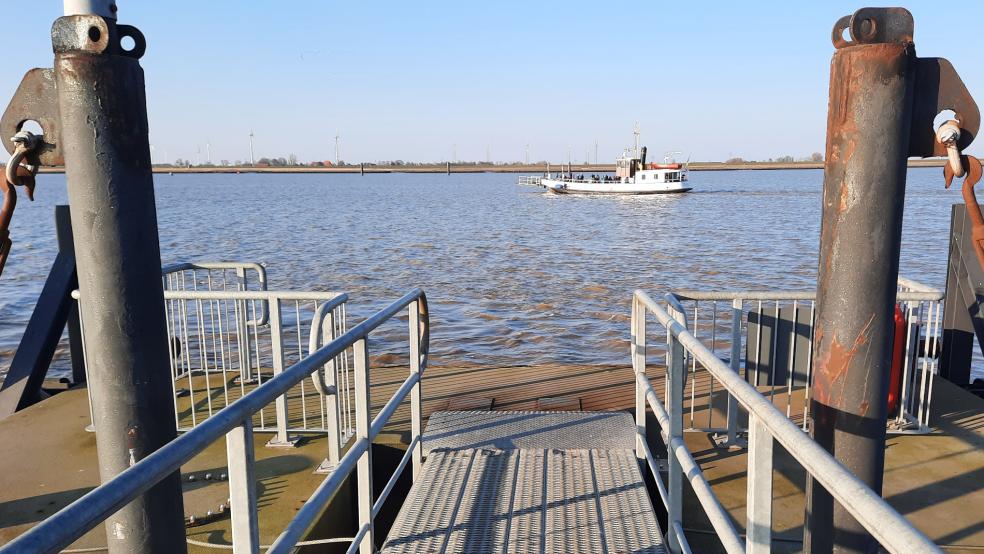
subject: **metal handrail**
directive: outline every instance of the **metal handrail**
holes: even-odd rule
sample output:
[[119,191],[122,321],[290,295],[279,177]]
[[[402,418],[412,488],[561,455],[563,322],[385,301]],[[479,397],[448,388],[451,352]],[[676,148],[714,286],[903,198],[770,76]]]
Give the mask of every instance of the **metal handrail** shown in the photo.
[[[230,463],[229,469],[233,542],[246,541],[245,551],[257,551],[258,533],[256,525],[256,501],[252,476],[252,416],[354,344],[363,351],[356,358],[357,388],[361,382],[359,409],[360,436],[332,474],[317,490],[269,551],[280,552],[292,546],[306,529],[298,530],[302,523],[309,526],[324,507],[321,501],[327,502],[356,465],[363,466],[367,471],[360,470],[360,497],[366,493],[363,481],[371,471],[367,454],[373,436],[371,429],[380,429],[395,410],[394,398],[403,399],[410,390],[414,391],[412,414],[414,439],[420,435],[419,379],[426,367],[429,345],[429,320],[425,293],[418,287],[354,327],[342,336],[293,365],[198,425],[56,513],[1,548],[0,552],[55,552],[66,547],[140,495],[173,473],[216,440],[227,434]],[[368,352],[366,344],[369,333],[409,305],[412,313],[410,318],[411,338],[411,386],[403,385],[370,426],[361,423],[368,418]],[[413,456],[415,473],[419,470],[422,451],[418,440],[417,446],[407,450]],[[366,510],[360,505],[360,513],[365,511],[370,515],[368,528],[371,532],[371,506]],[[368,493],[370,500],[372,492],[370,479]]]
[[[801,430],[750,384],[728,366],[645,292],[638,290],[634,293],[632,308],[632,355],[637,387],[636,410],[640,436],[637,442],[637,456],[648,461],[653,458],[645,439],[645,404],[649,403],[660,422],[670,450],[669,484],[659,488],[669,511],[671,549],[682,550],[688,548],[682,532],[681,480],[685,473],[728,552],[743,552],[740,538],[682,439],[682,374],[685,370],[683,357],[685,349],[702,364],[749,413],[752,435],[749,440],[748,523],[747,552],[767,552],[771,541],[772,465],[772,440],[776,440],[877,540],[890,551],[899,553],[940,552],[939,548],[876,493]],[[667,331],[670,342],[668,350],[669,410],[663,407],[645,373],[646,359],[646,313],[652,313]],[[655,479],[661,481],[660,473],[649,463]]]
[[[678,300],[764,300],[816,300],[816,290],[809,290],[721,290],[717,291],[695,290],[679,290],[671,293]],[[898,283],[901,290],[897,293],[896,299],[901,302],[908,301],[938,301],[944,299],[944,292],[940,290],[907,278],[899,276]]]
[[[181,262],[169,264],[162,267],[162,276],[165,280],[165,288],[168,283],[167,277],[173,274],[189,271],[203,270],[208,272],[211,277],[211,270],[235,270],[243,290],[249,290],[246,278],[246,270],[252,270],[257,272],[257,282],[261,291],[266,291],[268,287],[266,267],[259,263],[253,262],[221,262],[199,261],[197,262]],[[248,320],[246,324],[264,326],[269,323],[269,311],[266,301],[261,304],[260,316],[255,320]]]
[[[889,424],[889,433],[929,433],[930,408],[935,369],[932,352],[938,347],[944,292],[928,285],[899,276],[896,301],[903,306],[906,321],[902,389],[898,411]],[[757,303],[761,312],[764,302],[772,303],[778,311],[779,302],[792,302],[792,308],[795,316],[798,303],[807,304],[812,313],[816,300],[815,291],[793,290],[681,290],[666,294],[663,298],[674,312],[688,313],[683,307],[683,302],[691,302],[689,314],[694,318],[693,326],[688,323],[685,315],[682,323],[696,335],[700,324],[697,308],[700,303],[709,302],[717,314],[717,302],[728,301],[734,314],[730,331],[732,344],[731,359],[732,368],[737,371],[740,367],[742,312],[744,303]],[[740,446],[734,400],[729,397],[727,428],[712,425],[713,415],[709,416],[705,430],[727,434],[724,444]],[[806,401],[802,408],[802,429],[807,431],[811,379],[810,362],[808,358],[806,372]],[[755,344],[756,367],[759,363],[760,347],[765,347],[770,356],[775,355],[778,340],[788,340],[774,333],[771,345]],[[715,336],[718,331],[718,321],[713,319],[704,325],[711,333],[711,350],[716,350]],[[797,362],[794,353],[789,356],[789,366],[780,370],[791,375]],[[787,416],[791,416],[792,410],[791,396],[787,396]],[[791,395],[794,379],[788,379],[786,389]],[[920,333],[925,330],[927,341],[921,341]],[[691,370],[696,372],[697,364],[691,360]],[[922,358],[921,369],[917,368],[918,358]],[[770,401],[776,392],[774,387],[770,394]],[[691,426],[695,416],[691,408]],[[773,368],[772,378],[777,377]]]

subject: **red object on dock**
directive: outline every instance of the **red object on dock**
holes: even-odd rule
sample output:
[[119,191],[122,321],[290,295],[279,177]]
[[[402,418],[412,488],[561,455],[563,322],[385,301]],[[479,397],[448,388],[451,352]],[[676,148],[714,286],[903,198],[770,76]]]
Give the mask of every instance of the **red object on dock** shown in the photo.
[[896,304],[894,314],[894,333],[892,351],[892,359],[887,404],[888,409],[887,412],[889,417],[894,417],[899,407],[899,400],[901,395],[902,377],[902,368],[905,350],[905,319],[904,314],[899,304]]

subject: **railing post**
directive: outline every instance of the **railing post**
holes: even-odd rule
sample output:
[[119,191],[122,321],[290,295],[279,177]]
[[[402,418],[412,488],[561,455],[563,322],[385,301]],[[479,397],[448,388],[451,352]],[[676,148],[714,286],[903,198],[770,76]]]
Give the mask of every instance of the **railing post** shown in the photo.
[[370,414],[370,393],[369,370],[368,336],[354,343],[354,365],[356,412],[356,442],[363,439],[369,442],[366,452],[359,458],[357,467],[358,507],[359,523],[360,529],[368,524],[368,530],[364,535],[359,547],[361,554],[374,554],[374,535],[372,511],[373,503],[372,464],[372,446],[370,436],[371,419]]
[[[237,301],[236,306],[241,309],[237,309],[237,323],[238,331],[237,335],[240,339],[240,343],[239,356],[241,365],[240,370],[240,379],[245,383],[251,381],[253,377],[251,369],[251,350],[249,338],[247,306],[247,300]],[[245,271],[243,268],[236,268],[237,282],[237,290],[243,291],[247,290]],[[259,373],[260,369],[258,366],[257,370]]]
[[[741,329],[743,310],[743,301],[739,298],[733,299],[732,330],[732,339],[730,357],[730,368],[736,374],[740,374],[742,336]],[[725,443],[728,447],[738,446],[737,435],[738,413],[738,404],[737,400],[730,392],[728,395],[727,414],[727,435]]]
[[759,418],[750,414],[747,471],[747,502],[746,553],[751,554],[768,554],[771,550],[772,498],[773,472],[773,438],[769,431]]
[[[334,358],[327,363],[326,382],[327,387],[335,386],[335,393],[324,396],[327,419],[327,426],[330,432],[328,439],[328,461],[332,469],[336,467],[341,457],[342,437],[342,431],[340,423],[339,403],[338,398],[342,391],[339,390],[337,374],[338,368]],[[334,310],[329,310],[325,318],[326,325],[322,322],[322,346],[328,344],[335,339],[335,325]]]
[[233,550],[235,554],[255,554],[259,552],[259,536],[257,514],[257,502],[254,471],[254,450],[252,416],[243,421],[241,425],[228,432],[226,436],[228,466],[229,470],[229,486]]
[[253,378],[251,368],[251,355],[249,333],[247,323],[247,300],[236,299],[233,302],[235,309],[236,331],[236,337],[238,344],[238,355],[240,366],[240,379],[243,384],[250,382]]
[[[420,310],[419,299],[410,304],[409,309],[410,365],[411,375],[417,374],[418,380],[411,390],[410,406],[411,410],[411,441],[419,437],[422,432],[422,412],[421,383],[419,379],[421,370],[420,363]],[[422,441],[418,441],[414,448],[412,456],[412,475],[414,480],[418,479],[422,466]]]
[[646,369],[646,307],[633,296],[631,316],[631,356],[634,373],[635,395],[635,410],[637,431],[636,436],[636,455],[638,459],[646,459],[647,426],[646,421],[646,392],[641,381],[640,377],[645,375]]
[[[667,374],[668,376],[669,392],[667,400],[669,411],[670,428],[667,432],[668,460],[668,527],[672,530],[674,522],[679,522],[683,528],[682,511],[682,485],[683,477],[681,464],[671,445],[677,441],[683,442],[683,412],[682,408],[684,388],[683,379],[686,368],[683,348],[678,339],[670,334],[669,339],[669,349]],[[679,553],[683,550],[676,533],[669,532],[669,547],[672,552]]]
[[[274,376],[279,375],[284,367],[281,308],[279,298],[274,298],[269,304],[271,333],[273,372]],[[267,446],[277,447],[294,446],[288,437],[287,429],[288,425],[287,397],[286,393],[276,399],[275,406],[277,431],[275,437],[268,442]]]

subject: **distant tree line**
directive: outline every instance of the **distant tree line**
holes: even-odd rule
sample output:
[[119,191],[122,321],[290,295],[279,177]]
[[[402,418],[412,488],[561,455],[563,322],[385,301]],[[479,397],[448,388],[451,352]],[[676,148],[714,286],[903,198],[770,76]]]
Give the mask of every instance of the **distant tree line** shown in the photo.
[[819,152],[814,152],[809,157],[797,158],[790,155],[786,155],[775,158],[770,158],[767,160],[747,160],[741,157],[732,157],[727,159],[724,163],[731,164],[754,163],[783,163],[806,162],[810,162],[819,163],[824,161],[824,155]]

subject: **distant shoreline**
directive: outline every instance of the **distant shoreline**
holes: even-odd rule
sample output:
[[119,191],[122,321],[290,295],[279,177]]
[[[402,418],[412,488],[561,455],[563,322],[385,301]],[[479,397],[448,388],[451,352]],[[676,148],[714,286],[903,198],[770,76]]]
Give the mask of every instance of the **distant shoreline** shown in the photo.
[[[313,173],[373,174],[378,173],[447,173],[448,169],[447,164],[414,166],[395,166],[367,165],[363,168],[359,166],[323,167],[298,166],[284,167],[252,167],[248,166],[228,167],[177,167],[157,166],[153,168],[154,173],[183,173],[202,174],[207,173],[226,174],[249,173],[281,173],[290,174]],[[755,162],[735,163],[713,162],[690,162],[689,169],[694,171],[763,170],[823,169],[823,162]],[[451,173],[544,173],[547,169],[547,164],[513,165],[459,165],[451,164]],[[614,164],[573,164],[570,169],[576,173],[595,173],[614,172]],[[941,158],[910,159],[907,167],[942,167],[945,160]],[[64,173],[64,167],[41,168],[40,173]],[[550,170],[555,172],[566,170],[566,164],[550,164]]]

